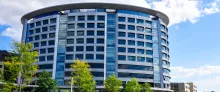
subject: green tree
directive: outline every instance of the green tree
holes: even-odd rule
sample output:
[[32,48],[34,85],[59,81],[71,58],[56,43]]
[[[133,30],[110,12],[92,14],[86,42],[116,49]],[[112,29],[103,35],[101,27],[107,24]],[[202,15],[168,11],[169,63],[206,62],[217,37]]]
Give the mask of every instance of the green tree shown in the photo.
[[37,80],[37,84],[39,87],[34,91],[39,92],[49,92],[51,90],[56,90],[57,89],[56,84],[57,86],[57,81],[51,78],[52,75],[48,72],[47,73],[44,69],[41,74],[40,74],[38,78],[40,79]]
[[[32,44],[28,43],[28,44],[16,42],[14,42],[11,47],[12,47],[13,52],[12,50],[13,55],[12,55],[6,58],[4,62],[3,81],[5,84],[4,83],[3,88],[10,90],[11,90],[15,88],[11,85],[15,85],[13,84],[17,83],[17,79],[20,72],[20,83],[23,85],[29,84],[32,80],[38,69],[38,66],[36,64],[37,60],[38,52],[34,51],[31,50],[33,46]],[[3,92],[8,92],[6,91],[5,91]],[[8,91],[10,92],[12,91]]]
[[73,68],[72,74],[74,86],[78,87],[74,90],[77,92],[94,92],[95,90],[95,86],[96,82],[93,79],[93,75],[91,74],[91,70],[89,69],[90,67],[88,63],[84,61],[75,60],[73,64],[71,66],[72,70]]
[[122,81],[118,79],[117,79],[115,75],[112,75],[108,77],[105,81],[105,87],[108,91],[109,92],[119,92],[120,88],[122,85]]
[[141,90],[141,86],[136,79],[137,78],[132,78],[129,82],[128,80],[127,86],[126,84],[125,91],[128,92],[140,92]]
[[142,88],[143,92],[153,92],[151,88],[151,85],[150,84],[146,82],[146,83],[142,85]]

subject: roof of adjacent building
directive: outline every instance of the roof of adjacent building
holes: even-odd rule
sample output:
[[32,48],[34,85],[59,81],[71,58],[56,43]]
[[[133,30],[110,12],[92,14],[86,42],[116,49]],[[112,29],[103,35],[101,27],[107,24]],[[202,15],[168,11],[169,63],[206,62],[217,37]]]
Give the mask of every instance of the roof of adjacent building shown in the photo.
[[168,16],[163,13],[162,12],[150,9],[138,6],[128,5],[124,4],[108,3],[73,3],[69,4],[66,4],[54,6],[48,7],[33,11],[33,12],[28,13],[23,16],[22,15],[21,22],[23,24],[25,19],[30,19],[38,15],[44,14],[49,12],[60,11],[74,9],[88,9],[97,8],[114,9],[122,9],[135,11],[140,12],[146,13],[151,15],[156,16],[162,19],[167,25],[169,24],[169,20]]

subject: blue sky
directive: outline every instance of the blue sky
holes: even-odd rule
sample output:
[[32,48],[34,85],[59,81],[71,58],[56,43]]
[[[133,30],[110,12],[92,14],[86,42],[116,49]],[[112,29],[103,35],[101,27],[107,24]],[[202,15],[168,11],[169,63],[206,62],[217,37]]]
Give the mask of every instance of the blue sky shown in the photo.
[[20,1],[16,0],[10,0],[12,1],[5,0],[4,2],[0,1],[0,8],[4,14],[0,14],[0,50],[10,50],[9,44],[14,40],[19,41],[20,39],[22,26],[20,22],[20,17],[26,13],[34,10],[53,5],[68,3],[79,2],[89,2],[93,1],[98,2],[109,2],[130,4],[155,9],[164,13],[168,15],[170,19],[169,34],[170,49],[171,75],[172,78],[171,81],[184,82],[194,82],[197,84],[199,92],[210,90],[214,90],[220,92],[220,87],[219,89],[220,81],[220,35],[219,37],[220,31],[220,0],[148,0],[151,2],[147,4],[145,0],[61,0],[52,0],[54,1],[48,4],[49,0],[31,0],[33,1],[25,0]]

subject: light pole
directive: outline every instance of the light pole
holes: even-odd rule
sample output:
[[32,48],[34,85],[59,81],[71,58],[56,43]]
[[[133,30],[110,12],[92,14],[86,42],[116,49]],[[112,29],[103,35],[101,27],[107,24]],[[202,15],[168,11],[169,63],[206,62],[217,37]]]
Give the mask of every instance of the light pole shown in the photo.
[[74,82],[73,81],[73,77],[71,77],[71,92],[73,92],[73,86]]

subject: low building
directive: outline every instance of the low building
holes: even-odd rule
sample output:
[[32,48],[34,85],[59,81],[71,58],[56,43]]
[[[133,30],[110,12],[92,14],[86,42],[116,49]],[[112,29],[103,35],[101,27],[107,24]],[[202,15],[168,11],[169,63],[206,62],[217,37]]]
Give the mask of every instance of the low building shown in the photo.
[[191,82],[187,84],[191,85],[190,86],[190,92],[197,92],[197,86],[193,83]]
[[171,90],[173,90],[175,92],[191,92],[190,89],[190,85],[187,83],[171,83]]
[[5,58],[6,57],[10,55],[10,53],[5,50],[0,50],[0,68],[3,68],[3,61]]

